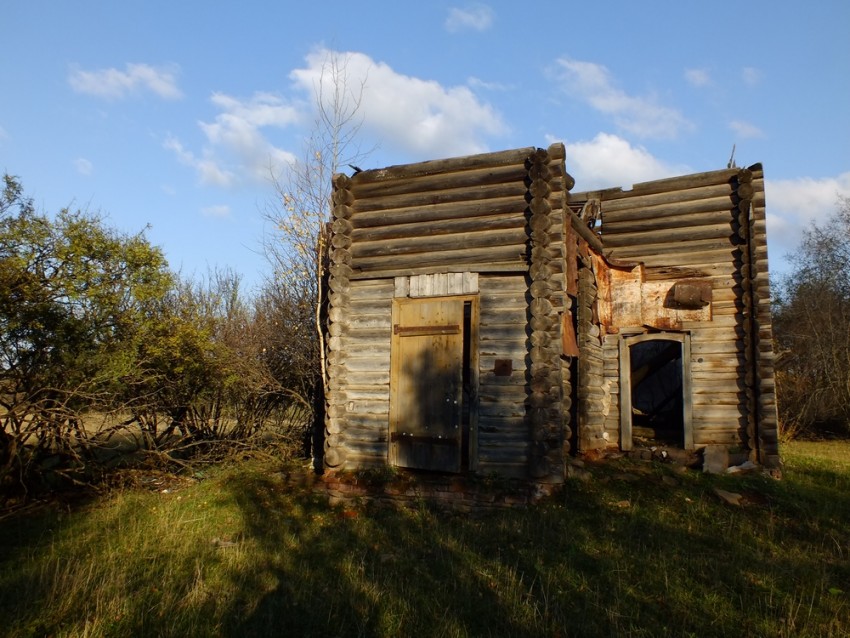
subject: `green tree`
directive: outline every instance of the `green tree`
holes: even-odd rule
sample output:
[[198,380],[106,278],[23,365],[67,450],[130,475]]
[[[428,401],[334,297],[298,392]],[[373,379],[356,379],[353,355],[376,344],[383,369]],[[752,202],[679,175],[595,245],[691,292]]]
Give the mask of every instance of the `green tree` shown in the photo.
[[793,269],[789,275],[780,280],[774,312],[774,329],[777,348],[777,392],[781,421],[786,433],[800,432],[815,433],[826,431],[837,433],[850,433],[850,198],[840,198],[837,211],[822,224],[816,224],[805,232],[798,248],[792,258]]
[[2,438],[0,442],[0,480],[16,467],[20,471],[47,455],[66,455],[77,459],[87,451],[90,434],[81,417],[85,411],[114,409],[117,399],[128,396],[127,380],[137,374],[139,346],[157,319],[157,308],[174,281],[161,251],[149,243],[142,233],[127,235],[106,227],[100,216],[64,209],[52,218],[36,212],[17,179],[6,174],[0,208],[0,411]]

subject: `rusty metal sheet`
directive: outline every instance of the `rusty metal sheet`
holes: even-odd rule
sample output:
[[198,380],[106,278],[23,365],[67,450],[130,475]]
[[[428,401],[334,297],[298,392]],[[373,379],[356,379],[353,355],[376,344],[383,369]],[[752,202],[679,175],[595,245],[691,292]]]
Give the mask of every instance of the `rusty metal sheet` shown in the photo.
[[652,281],[642,284],[641,305],[641,324],[664,330],[681,330],[683,322],[711,321],[712,316],[711,303],[699,308],[681,308],[674,300],[674,288],[676,282],[666,281]]

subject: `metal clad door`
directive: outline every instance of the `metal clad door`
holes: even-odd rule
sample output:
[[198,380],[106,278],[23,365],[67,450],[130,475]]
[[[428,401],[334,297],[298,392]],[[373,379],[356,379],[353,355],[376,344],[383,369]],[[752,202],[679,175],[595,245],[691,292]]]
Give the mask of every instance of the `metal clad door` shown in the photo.
[[390,424],[391,462],[401,467],[456,472],[461,470],[462,440],[463,333],[463,301],[455,298],[396,300],[393,310],[392,360],[390,398]]

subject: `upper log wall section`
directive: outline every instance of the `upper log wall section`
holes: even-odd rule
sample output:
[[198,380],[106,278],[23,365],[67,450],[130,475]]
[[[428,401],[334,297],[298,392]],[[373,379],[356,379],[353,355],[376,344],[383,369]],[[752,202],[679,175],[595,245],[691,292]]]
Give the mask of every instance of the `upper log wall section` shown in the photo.
[[[528,148],[412,164],[359,172],[350,178],[342,175],[335,176],[335,187],[348,193],[335,209],[334,248],[348,252],[353,279],[441,272],[490,272],[527,270],[530,260],[527,228],[529,163],[537,149]],[[548,154],[550,164],[563,166],[563,145],[553,145]],[[555,176],[563,182],[566,175]]]
[[[778,462],[766,244],[765,240],[763,175],[760,164],[747,169],[728,169],[638,184],[630,190],[614,189],[572,194],[571,206],[593,199],[600,200],[604,252],[609,259],[644,264],[644,278],[660,291],[682,280],[697,279],[710,282],[711,297],[709,318],[682,321],[674,327],[691,333],[694,444],[746,445],[756,459],[769,466]],[[610,336],[605,338],[605,382],[612,389],[606,427],[610,432],[612,417],[617,414],[618,386],[616,352]],[[644,325],[602,326],[609,333],[647,329]]]

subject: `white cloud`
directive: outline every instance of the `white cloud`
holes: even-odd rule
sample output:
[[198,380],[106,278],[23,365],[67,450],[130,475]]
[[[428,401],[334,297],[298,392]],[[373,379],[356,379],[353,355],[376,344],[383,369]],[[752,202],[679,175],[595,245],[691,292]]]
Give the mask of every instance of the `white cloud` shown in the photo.
[[267,179],[272,173],[277,174],[285,166],[294,162],[295,158],[292,153],[276,147],[265,137],[263,128],[284,128],[298,122],[298,111],[278,97],[268,93],[258,92],[246,101],[221,93],[214,93],[209,100],[221,111],[212,122],[199,121],[198,125],[207,140],[200,157],[185,148],[180,141],[172,137],[166,140],[165,147],[173,152],[183,164],[194,167],[202,183],[224,187],[230,187],[245,179],[260,181]]
[[562,90],[569,95],[582,99],[598,111],[612,117],[618,126],[641,137],[652,138],[676,138],[681,131],[693,128],[691,124],[678,110],[658,104],[654,96],[633,96],[616,87],[608,69],[603,65],[564,57],[557,60],[557,66],[552,73],[561,86]]
[[204,150],[208,157],[198,157],[193,153],[185,148],[180,141],[170,135],[165,141],[163,146],[174,153],[180,162],[195,169],[202,184],[224,187],[230,187],[236,183],[236,175],[231,171],[221,167],[215,159],[211,157],[212,151],[208,149]]
[[481,32],[491,28],[493,21],[493,12],[491,8],[484,4],[473,4],[463,8],[454,7],[449,9],[449,12],[444,24],[447,31],[454,33],[462,31],[473,30]]
[[781,180],[765,179],[766,208],[768,220],[768,237],[770,244],[770,253],[773,259],[782,258],[797,247],[804,229],[809,228],[814,224],[823,222],[836,211],[839,196],[850,197],[850,170],[835,177],[817,178],[806,177]]
[[757,84],[761,81],[762,75],[761,71],[754,67],[744,67],[741,71],[741,77],[745,84],[749,86],[753,86]]
[[245,101],[220,93],[213,94],[210,101],[222,110],[212,123],[198,122],[212,149],[233,157],[240,168],[239,172],[260,180],[267,179],[272,171],[276,173],[284,166],[294,161],[294,155],[271,144],[261,130],[269,127],[284,128],[297,122],[298,112],[279,97],[266,93],[259,92]]
[[764,132],[756,126],[748,122],[740,120],[736,120],[729,123],[729,128],[742,138],[761,138],[765,137]]
[[687,69],[684,75],[689,84],[695,87],[702,87],[710,85],[712,82],[710,75],[705,69]]
[[8,134],[5,129],[1,126],[0,127],[0,142],[9,138]]
[[334,82],[329,64],[336,57],[350,92],[346,97],[350,106],[358,98],[357,89],[363,87],[358,115],[362,117],[362,132],[371,134],[382,146],[395,146],[418,157],[427,158],[482,152],[488,150],[485,138],[489,135],[500,135],[508,130],[499,114],[489,105],[479,100],[469,88],[464,86],[445,87],[436,82],[400,74],[385,63],[375,61],[363,53],[320,50],[307,55],[306,67],[294,70],[290,75],[296,86],[311,98],[320,92],[324,96],[333,96]]
[[68,79],[69,83],[76,92],[108,99],[121,99],[133,93],[148,91],[164,99],[174,100],[182,97],[182,93],[177,85],[178,67],[158,68],[145,64],[127,64],[125,71],[112,68],[89,71],[73,68]]
[[497,82],[489,82],[473,76],[472,76],[467,79],[467,83],[470,87],[490,91],[508,91],[513,90],[514,86]]
[[230,216],[231,211],[229,205],[214,205],[201,209],[202,214],[206,217],[219,218],[226,218]]
[[612,187],[622,187],[628,190],[633,184],[690,172],[690,167],[671,165],[656,158],[644,148],[640,146],[633,146],[627,141],[615,135],[600,132],[591,140],[566,143],[566,169],[576,180],[575,192]]
[[74,167],[80,175],[87,176],[91,175],[93,171],[93,164],[88,160],[84,158],[80,157],[81,158],[76,158],[73,162]]
[[191,151],[176,137],[168,137],[163,144],[182,163],[195,169],[201,183],[230,188],[248,179],[265,180],[297,161],[292,152],[276,147],[268,136],[273,130],[299,126],[312,120],[305,111],[320,96],[327,112],[333,113],[335,96],[342,104],[335,109],[345,115],[356,109],[351,125],[360,127],[359,138],[372,139],[383,146],[394,147],[422,159],[487,151],[486,136],[503,134],[507,129],[498,113],[465,86],[445,87],[436,82],[403,75],[361,53],[343,53],[319,49],[306,57],[305,65],[289,73],[295,95],[289,100],[270,93],[258,92],[246,100],[222,93],[214,93],[209,100],[219,111],[211,121],[198,121],[206,140],[200,152]]

